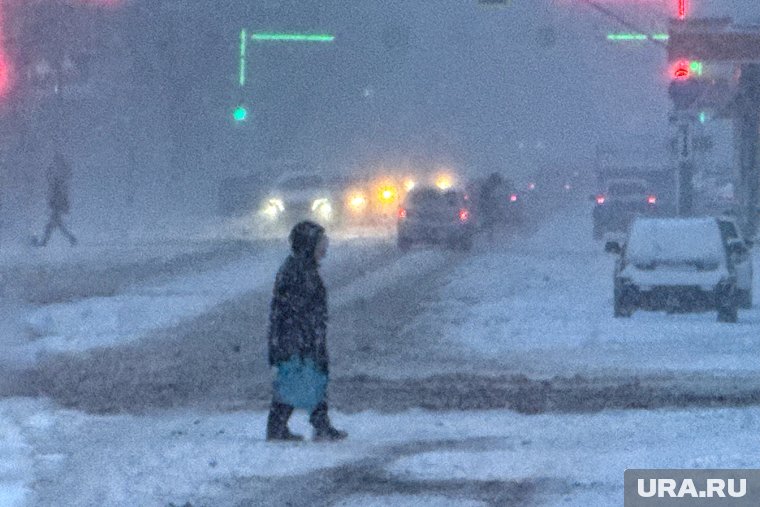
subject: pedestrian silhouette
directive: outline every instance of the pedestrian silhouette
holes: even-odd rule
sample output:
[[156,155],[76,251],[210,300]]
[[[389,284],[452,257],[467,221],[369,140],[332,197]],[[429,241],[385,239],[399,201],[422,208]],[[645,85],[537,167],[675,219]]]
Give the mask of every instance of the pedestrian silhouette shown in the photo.
[[47,202],[49,210],[49,217],[44,229],[42,238],[33,242],[40,247],[46,246],[53,231],[57,228],[67,238],[72,247],[77,244],[77,240],[64,224],[63,217],[70,212],[69,189],[69,183],[71,176],[71,171],[70,167],[64,158],[60,153],[56,153],[47,173],[48,187]]
[[267,424],[267,441],[302,440],[301,436],[290,433],[287,423],[295,407],[310,411],[310,422],[315,429],[314,440],[340,440],[346,438],[347,433],[333,427],[328,416],[326,393],[328,377],[328,357],[326,340],[327,322],[327,294],[318,270],[320,261],[326,254],[328,243],[324,228],[310,221],[304,221],[294,226],[290,234],[291,252],[277,274],[273,291],[268,333],[269,364],[277,369],[273,397]]

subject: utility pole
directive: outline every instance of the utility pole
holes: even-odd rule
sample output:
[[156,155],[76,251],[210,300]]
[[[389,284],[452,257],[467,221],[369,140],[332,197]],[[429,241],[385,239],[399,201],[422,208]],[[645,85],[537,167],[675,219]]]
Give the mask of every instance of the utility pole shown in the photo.
[[694,199],[694,195],[693,182],[694,178],[693,141],[693,131],[697,120],[695,116],[688,111],[680,110],[674,114],[674,121],[676,128],[676,138],[677,164],[676,177],[677,205],[676,212],[677,216],[691,216],[694,211],[693,205]]
[[735,195],[743,212],[743,223],[744,233],[751,237],[757,232],[758,222],[758,213],[760,177],[758,176],[760,161],[758,156],[760,128],[760,63],[749,63],[741,65],[741,74],[736,102],[736,112],[735,123],[738,153],[738,168],[736,182]]

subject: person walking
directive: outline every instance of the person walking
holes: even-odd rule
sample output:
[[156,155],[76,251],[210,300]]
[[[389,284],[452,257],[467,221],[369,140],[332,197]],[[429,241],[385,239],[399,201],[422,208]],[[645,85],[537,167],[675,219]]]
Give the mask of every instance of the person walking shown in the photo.
[[68,230],[63,221],[63,216],[69,213],[70,209],[69,194],[69,181],[71,177],[71,170],[64,158],[60,153],[56,153],[47,174],[48,184],[48,189],[47,202],[50,213],[48,221],[44,229],[43,235],[40,240],[35,241],[36,246],[42,247],[46,245],[49,240],[52,233],[55,229],[59,229],[63,235],[67,238],[72,247],[78,243],[76,237]]
[[493,172],[482,182],[478,198],[478,211],[482,221],[482,225],[488,235],[491,240],[496,229],[503,224],[505,217],[506,196],[504,194],[504,181],[502,177],[499,173]]
[[347,433],[333,427],[328,416],[326,393],[329,365],[326,338],[328,314],[326,290],[318,270],[320,261],[326,256],[328,240],[323,227],[311,221],[302,221],[294,226],[289,235],[291,252],[278,271],[274,285],[270,311],[268,333],[268,348],[269,364],[277,370],[273,396],[267,423],[266,438],[270,441],[298,441],[304,438],[289,431],[287,423],[295,407],[310,410],[310,422],[314,428],[314,440],[340,440],[347,437]]

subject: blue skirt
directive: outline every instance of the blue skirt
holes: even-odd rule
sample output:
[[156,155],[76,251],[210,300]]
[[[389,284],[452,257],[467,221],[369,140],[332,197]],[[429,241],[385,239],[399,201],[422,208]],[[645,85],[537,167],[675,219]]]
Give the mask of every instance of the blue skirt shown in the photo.
[[327,374],[318,369],[314,361],[309,358],[303,358],[297,355],[277,365],[277,373],[274,384],[275,401],[297,408],[313,411],[317,405],[325,399],[328,380]]

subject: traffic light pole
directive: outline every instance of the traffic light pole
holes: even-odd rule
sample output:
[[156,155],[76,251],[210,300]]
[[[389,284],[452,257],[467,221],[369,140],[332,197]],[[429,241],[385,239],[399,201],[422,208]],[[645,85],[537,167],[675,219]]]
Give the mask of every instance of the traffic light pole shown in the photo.
[[676,175],[677,205],[677,216],[690,216],[694,213],[693,204],[693,197],[694,193],[693,184],[694,173],[693,148],[693,130],[696,119],[688,111],[678,111],[676,114],[676,142],[678,163]]
[[758,156],[760,128],[760,64],[755,63],[742,65],[739,83],[739,91],[736,103],[735,129],[738,141],[737,147],[738,165],[735,194],[741,210],[743,231],[747,237],[754,237],[758,227],[758,208],[760,193],[760,157]]

